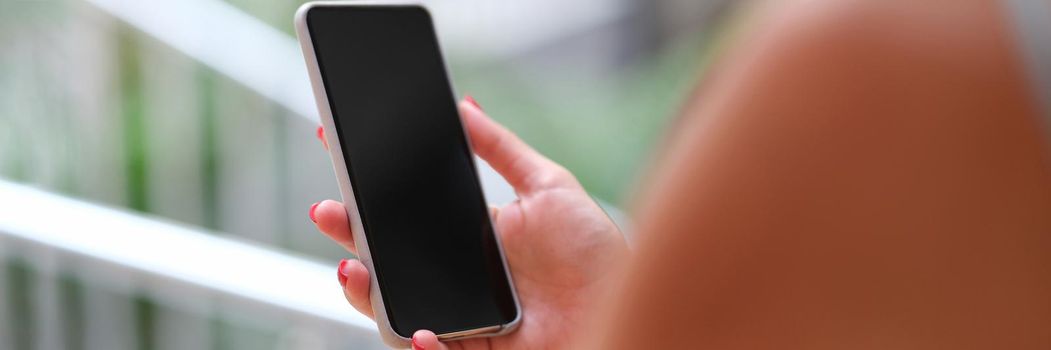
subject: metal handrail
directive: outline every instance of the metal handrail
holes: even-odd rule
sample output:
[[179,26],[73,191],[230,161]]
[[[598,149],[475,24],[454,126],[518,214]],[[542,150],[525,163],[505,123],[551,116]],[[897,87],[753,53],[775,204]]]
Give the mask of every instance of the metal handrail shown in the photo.
[[160,298],[179,299],[171,290],[203,300],[224,300],[217,306],[292,319],[315,328],[338,329],[341,336],[360,339],[360,344],[380,345],[373,321],[349,307],[337,284],[333,263],[324,264],[288,253],[208,233],[201,230],[134,213],[80,201],[24,185],[0,180],[0,255],[32,260],[45,258],[62,260],[38,262],[33,265],[54,268],[74,268],[87,279],[101,281],[109,287],[149,293]]

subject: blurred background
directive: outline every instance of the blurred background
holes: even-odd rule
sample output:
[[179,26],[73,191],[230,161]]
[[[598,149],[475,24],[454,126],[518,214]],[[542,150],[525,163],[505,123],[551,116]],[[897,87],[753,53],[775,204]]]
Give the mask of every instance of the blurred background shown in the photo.
[[[345,305],[334,275],[337,261],[349,255],[317,233],[306,214],[314,201],[339,197],[329,159],[316,138],[317,114],[291,20],[300,0],[0,0],[0,349],[335,349],[382,348],[368,321]],[[457,92],[474,96],[490,114],[546,155],[568,167],[613,214],[626,203],[665,127],[706,65],[735,16],[735,2],[724,0],[443,0],[423,2],[431,7]],[[510,201],[514,194],[487,169],[483,177],[491,202]]]

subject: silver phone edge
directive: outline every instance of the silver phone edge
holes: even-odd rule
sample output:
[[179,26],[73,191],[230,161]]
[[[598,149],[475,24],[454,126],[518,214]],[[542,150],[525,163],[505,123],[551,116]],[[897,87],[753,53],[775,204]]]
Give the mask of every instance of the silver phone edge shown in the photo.
[[[323,6],[355,7],[364,6],[390,6],[395,5],[418,6],[428,13],[433,24],[434,20],[427,7],[417,2],[405,1],[316,1],[306,3],[300,6],[295,15],[295,29],[304,57],[310,79],[313,92],[328,145],[330,158],[338,180],[339,189],[350,220],[351,230],[358,252],[358,257],[372,277],[376,276],[365,234],[346,167],[341,145],[335,127],[329,102],[306,21],[306,16],[310,9]],[[504,335],[513,331],[521,324],[523,314],[516,287],[512,278],[500,236],[494,225],[493,230],[506,277],[510,285],[516,310],[516,318],[506,324],[489,326],[454,332],[437,334],[442,341],[480,337]],[[412,338],[401,336],[394,331],[387,317],[382,295],[376,278],[370,278],[370,299],[381,338],[389,346],[397,348],[410,347]],[[471,162],[475,175],[479,176],[476,157],[473,156],[473,148],[464,128],[464,136],[472,155]],[[451,77],[440,42],[437,42],[447,77]],[[449,78],[447,81],[454,96],[458,96]],[[465,127],[461,121],[461,128]],[[481,182],[480,176],[477,181]]]

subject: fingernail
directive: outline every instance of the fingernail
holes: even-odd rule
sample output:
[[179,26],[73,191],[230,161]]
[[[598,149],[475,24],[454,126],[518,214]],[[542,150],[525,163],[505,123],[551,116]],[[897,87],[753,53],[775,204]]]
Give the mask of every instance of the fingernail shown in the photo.
[[327,141],[324,135],[324,131],[323,126],[318,126],[316,133],[318,138],[322,143],[322,144],[327,150],[328,146]]
[[412,346],[413,350],[425,350],[424,346],[418,343],[416,338],[415,335],[412,339]]
[[482,108],[478,102],[470,95],[466,95],[465,100],[480,110],[482,110]]
[[309,216],[311,221],[317,224],[317,220],[315,214],[316,209],[318,206],[320,202],[317,202],[312,205],[309,210]]
[[341,286],[345,287],[348,279],[346,266],[348,262],[346,259],[341,259],[337,269],[337,277]]

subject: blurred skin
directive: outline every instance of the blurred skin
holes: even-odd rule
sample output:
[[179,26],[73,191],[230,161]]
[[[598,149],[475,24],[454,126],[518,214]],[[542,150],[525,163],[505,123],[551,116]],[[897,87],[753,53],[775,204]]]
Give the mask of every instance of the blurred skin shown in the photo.
[[[756,10],[751,27],[695,93],[644,191],[636,213],[639,246],[629,265],[621,237],[567,172],[537,154],[468,104],[460,105],[475,150],[514,185],[523,199],[498,211],[496,219],[526,314],[521,329],[505,337],[450,343],[451,348],[551,348],[564,347],[614,349],[710,349],[800,348],[811,349],[1051,348],[1051,155],[1012,40],[1014,34],[997,4],[990,1],[811,1],[769,2]],[[328,200],[318,207],[319,228],[352,250],[342,205]],[[365,268],[352,263],[346,290],[349,302],[370,315]],[[416,338],[425,349],[443,349],[432,334],[423,330]],[[602,303],[591,302],[607,290],[615,291]]]
[[1014,33],[996,1],[781,1],[759,8],[753,28],[719,64],[717,73],[700,88],[649,186],[637,217],[640,242],[625,283],[589,348],[614,349],[969,349],[1051,349],[1051,150],[1013,45]]

